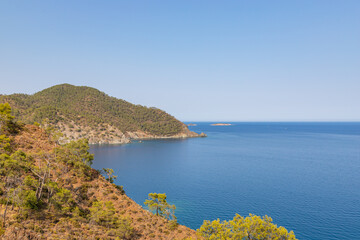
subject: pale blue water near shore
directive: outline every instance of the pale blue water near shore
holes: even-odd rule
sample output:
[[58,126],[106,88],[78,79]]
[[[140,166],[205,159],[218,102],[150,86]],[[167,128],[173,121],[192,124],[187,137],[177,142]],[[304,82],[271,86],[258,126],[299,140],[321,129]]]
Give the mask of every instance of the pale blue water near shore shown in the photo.
[[149,192],[167,193],[168,201],[177,206],[176,214],[180,223],[196,229],[202,224],[203,219],[213,220],[217,218],[230,219],[237,213],[245,216],[249,213],[271,216],[275,223],[294,231],[298,239],[326,239],[333,240],[360,239],[360,123],[235,123],[231,126],[210,126],[210,123],[198,123],[191,130],[208,134],[208,138],[198,138],[182,140],[169,140],[147,141],[119,146],[94,146],[90,149],[95,155],[94,167],[98,169],[103,168],[113,168],[118,176],[116,183],[124,186],[126,194],[142,205]]

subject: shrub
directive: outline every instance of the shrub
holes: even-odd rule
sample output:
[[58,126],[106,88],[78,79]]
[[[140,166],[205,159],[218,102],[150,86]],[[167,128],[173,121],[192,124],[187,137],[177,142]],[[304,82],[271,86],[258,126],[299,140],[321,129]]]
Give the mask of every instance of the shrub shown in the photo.
[[123,194],[124,196],[125,192],[123,188],[123,186],[115,185],[114,183],[115,186],[119,191],[122,196]]
[[172,220],[170,220],[168,224],[168,228],[173,231],[174,230],[179,226],[179,225],[176,219]]
[[36,192],[32,190],[24,190],[20,192],[20,196],[19,197],[22,201],[22,207],[26,209],[37,209],[39,208],[39,204],[38,200],[36,196]]
[[0,236],[2,236],[5,232],[5,231],[0,224]]

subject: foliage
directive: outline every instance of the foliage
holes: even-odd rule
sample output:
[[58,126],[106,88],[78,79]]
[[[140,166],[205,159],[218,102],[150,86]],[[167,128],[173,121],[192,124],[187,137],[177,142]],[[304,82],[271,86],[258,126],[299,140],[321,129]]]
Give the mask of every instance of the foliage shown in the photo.
[[0,226],[0,236],[2,236],[5,232],[5,231],[1,225]]
[[5,102],[6,103],[0,103],[0,134],[14,133],[18,132],[21,128],[20,124],[13,121],[14,120],[14,116],[12,114],[12,110],[9,103]]
[[36,196],[36,192],[32,190],[22,190],[19,195],[19,199],[21,200],[21,204],[18,205],[24,209],[37,209],[39,208],[39,204],[38,200]]
[[117,215],[116,215],[114,206],[112,202],[110,201],[104,202],[100,201],[95,201],[90,209],[90,221],[97,224],[107,226],[117,226],[119,220]]
[[63,170],[66,174],[70,170],[74,170],[77,175],[86,176],[90,176],[91,172],[91,168],[92,162],[94,158],[94,155],[88,152],[89,148],[88,141],[87,139],[78,139],[80,140],[70,142],[64,145],[60,146],[55,149],[55,153],[58,161],[63,163],[67,166]]
[[21,173],[25,171],[27,167],[26,156],[22,151],[17,151],[11,155],[5,154],[1,154],[0,157],[0,175],[6,175],[10,177],[16,176],[20,176]]
[[110,182],[111,183],[115,182],[113,181],[118,177],[114,175],[113,176],[114,171],[113,169],[107,168],[103,168],[103,171],[107,176],[106,180]]
[[175,217],[174,212],[176,208],[175,205],[171,205],[167,203],[166,199],[167,197],[165,193],[149,193],[148,195],[149,199],[147,199],[144,203],[151,211],[155,211],[157,216],[162,216],[168,219],[175,219]]
[[25,177],[23,182],[24,184],[24,186],[31,187],[35,187],[39,185],[37,184],[39,184],[37,180],[32,177],[32,176],[29,175]]
[[0,132],[5,132],[7,129],[8,131],[9,126],[12,121],[14,117],[11,114],[11,108],[9,103],[3,103],[5,104],[0,104]]
[[11,153],[12,149],[11,148],[11,139],[4,134],[2,135],[0,135],[0,153]]
[[168,226],[168,227],[170,230],[174,230],[178,228],[179,224],[175,218],[174,220],[170,220]]
[[[76,205],[72,197],[71,191],[63,187],[59,187],[56,182],[51,181],[51,177],[58,173],[64,163],[75,166],[81,165],[82,167],[73,169],[73,171],[82,173],[85,169],[89,170],[93,156],[88,151],[89,148],[86,140],[82,140],[63,146],[58,146],[55,152],[40,152],[35,155],[28,156],[25,152],[18,150],[13,152],[14,144],[9,140],[11,132],[5,132],[0,138],[2,145],[0,156],[0,184],[1,191],[0,202],[5,205],[5,210],[2,215],[3,225],[5,225],[9,204],[12,208],[17,207],[19,213],[23,215],[27,210],[41,210],[42,206],[48,205],[48,208],[52,207],[58,213],[62,215],[69,215]],[[55,157],[56,153],[64,153],[63,155],[59,154],[58,157],[61,157],[61,161]],[[6,111],[7,114],[9,108],[7,106]],[[9,151],[6,149],[10,145]],[[34,160],[36,157],[36,163]]]
[[41,122],[45,119],[49,119],[49,124],[55,125],[59,122],[67,123],[69,126],[73,124],[81,126],[89,126],[93,128],[97,128],[101,125],[108,125],[116,127],[123,133],[140,130],[159,136],[170,136],[181,132],[183,128],[183,124],[172,116],[163,111],[156,108],[149,108],[139,105],[135,105],[125,101],[111,97],[93,88],[87,87],[78,87],[67,84],[61,84],[44,90],[33,95],[17,94],[0,96],[0,102],[8,102],[18,109],[14,113],[17,119],[27,123]]
[[123,195],[125,194],[125,190],[124,190],[123,186],[117,185],[114,184],[114,187],[119,190],[120,194]]
[[16,129],[16,125],[13,121],[14,117],[11,114],[12,111],[10,106],[9,103],[0,104],[0,154],[3,153],[11,153],[12,150],[11,145],[11,140],[9,136],[8,137],[9,133],[11,133]]
[[72,195],[70,191],[64,188],[59,188],[58,190],[57,188],[57,193],[53,196],[51,201],[54,205],[56,209],[60,211],[60,213],[65,214],[69,214],[74,209],[75,205],[75,203],[72,197]]
[[218,219],[211,222],[206,219],[203,224],[198,231],[199,234],[206,239],[212,240],[235,239],[239,239],[258,240],[262,239],[283,240],[296,240],[294,233],[292,231],[288,232],[284,227],[277,227],[277,225],[273,224],[271,218],[267,216],[261,217],[251,214],[245,218],[237,214],[236,215],[233,220],[225,221],[222,222]]
[[36,122],[34,122],[34,125],[37,126],[41,127],[45,130],[46,134],[48,134],[50,140],[51,140],[57,143],[58,144],[61,137],[63,137],[63,133],[62,133],[57,129],[50,123],[49,124],[49,119],[45,118],[47,119],[43,119],[42,123],[40,124]]
[[87,139],[80,139],[76,141],[72,141],[64,145],[59,149],[59,153],[63,154],[63,155],[59,157],[63,157],[66,156],[67,162],[68,163],[74,166],[75,166],[81,163],[85,164],[85,165],[90,167],[92,164],[94,157],[94,155],[88,152],[89,148],[88,141]]
[[117,223],[116,234],[118,236],[122,238],[120,239],[132,239],[132,238],[134,234],[134,230],[132,226],[131,225],[131,221],[129,218],[121,217],[120,217]]

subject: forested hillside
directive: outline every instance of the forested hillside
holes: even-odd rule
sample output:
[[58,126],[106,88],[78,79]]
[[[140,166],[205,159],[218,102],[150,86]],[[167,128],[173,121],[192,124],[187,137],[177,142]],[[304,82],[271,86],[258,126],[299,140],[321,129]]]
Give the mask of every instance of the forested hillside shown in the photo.
[[184,124],[162,110],[155,108],[149,108],[144,106],[132,104],[123,100],[111,97],[96,89],[88,87],[80,87],[67,84],[63,84],[48,88],[32,95],[20,94],[4,95],[0,96],[0,103],[8,102],[15,109],[13,115],[19,120],[30,125],[35,122],[42,123],[47,119],[49,124],[58,128],[70,140],[74,140],[82,138],[88,138],[91,143],[126,143],[132,138],[186,137],[193,137],[198,135],[190,132]]

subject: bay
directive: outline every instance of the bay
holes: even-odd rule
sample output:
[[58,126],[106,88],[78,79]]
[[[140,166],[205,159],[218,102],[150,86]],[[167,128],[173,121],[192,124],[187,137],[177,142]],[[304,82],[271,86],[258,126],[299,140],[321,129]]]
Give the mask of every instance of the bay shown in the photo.
[[169,202],[176,205],[177,209],[175,213],[180,223],[194,229],[198,229],[204,219],[211,220],[217,219],[226,220],[233,218],[236,212],[246,217],[249,213],[271,216],[275,223],[295,232],[297,239],[357,239],[360,235],[360,123],[268,123],[264,122],[254,123],[235,122],[230,126],[213,126],[208,122],[201,122],[189,128],[194,131],[207,133],[208,137],[202,138],[167,140],[152,140],[117,146],[105,145],[91,147],[91,152],[95,154],[94,168],[113,168],[118,177],[114,183],[124,186],[127,195],[142,206],[149,192],[167,193]]

